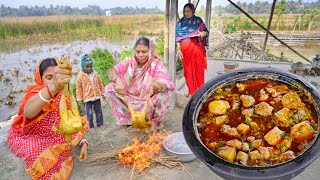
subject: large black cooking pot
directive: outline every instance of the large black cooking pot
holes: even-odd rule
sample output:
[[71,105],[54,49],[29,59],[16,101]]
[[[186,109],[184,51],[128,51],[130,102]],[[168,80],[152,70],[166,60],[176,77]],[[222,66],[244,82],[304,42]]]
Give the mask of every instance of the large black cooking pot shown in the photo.
[[[183,132],[186,140],[190,148],[198,158],[208,166],[213,172],[226,179],[291,179],[300,173],[320,155],[319,129],[320,121],[320,93],[307,81],[291,73],[272,68],[247,68],[245,69],[241,69],[220,75],[204,84],[192,97],[185,109],[183,119]],[[270,79],[282,82],[292,86],[295,86],[309,94],[313,98],[318,116],[318,135],[310,148],[300,155],[290,161],[278,165],[263,167],[249,167],[228,162],[217,156],[208,149],[201,141],[198,135],[197,124],[198,115],[201,108],[208,98],[213,94],[217,87],[223,87],[234,82],[242,81],[250,79],[262,79]]]

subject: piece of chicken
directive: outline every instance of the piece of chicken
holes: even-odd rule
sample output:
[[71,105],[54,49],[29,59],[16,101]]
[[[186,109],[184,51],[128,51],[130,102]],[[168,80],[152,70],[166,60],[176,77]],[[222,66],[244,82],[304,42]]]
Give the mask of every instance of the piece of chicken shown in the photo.
[[249,95],[242,95],[241,94],[240,99],[244,107],[252,107],[250,106],[254,105],[255,101],[254,97],[253,97]]
[[299,109],[295,115],[294,115],[296,119],[300,120],[298,121],[308,120],[309,119],[311,115],[309,113],[307,109]]
[[280,160],[285,161],[287,161],[291,159],[295,158],[295,155],[293,151],[287,151],[283,153],[280,155]]
[[[57,133],[62,134],[67,142],[71,142],[71,135],[78,133],[81,129],[85,123],[84,119],[80,116],[76,100],[75,99],[73,91],[70,83],[63,85],[62,93],[59,106],[59,110],[60,122],[59,127],[55,126],[52,127],[52,130]],[[67,58],[62,57],[61,60],[61,64],[66,64],[68,63],[66,59]],[[68,109],[67,105],[68,94],[71,96],[69,97],[71,109]]]
[[236,160],[237,161],[241,163],[241,164],[246,165],[249,158],[249,155],[246,153],[242,151],[240,151],[237,153]]
[[260,96],[259,100],[261,101],[265,101],[268,100],[269,96],[268,93],[267,95],[264,89],[261,89],[260,92]]
[[242,114],[246,116],[244,117],[251,117],[252,116],[254,112],[254,108],[248,108],[250,109],[246,109],[242,110]]
[[241,149],[242,143],[242,142],[237,139],[233,139],[233,140],[226,141],[228,142],[226,144],[232,147],[234,147],[239,150]]
[[286,85],[278,85],[280,86],[268,87],[265,88],[267,92],[271,94],[272,97],[277,97],[284,94],[288,92],[289,89],[288,88]]
[[262,102],[258,104],[255,107],[255,113],[259,115],[264,116],[264,117],[272,115],[273,107],[269,105],[269,104],[265,102]]
[[229,125],[223,124],[225,125],[222,125],[220,130],[222,133],[232,137],[238,137],[238,133],[239,134],[236,128],[232,127]]
[[148,127],[152,125],[152,123],[149,119],[149,121],[147,121],[146,117],[148,105],[150,98],[150,96],[148,96],[148,98],[144,107],[142,111],[135,111],[131,105],[128,99],[126,97],[125,100],[128,106],[129,111],[131,115],[132,121],[132,126],[136,128],[140,129],[140,130],[143,134],[147,134],[146,131]]
[[237,83],[236,85],[239,91],[241,92],[245,90],[246,86],[245,84]]

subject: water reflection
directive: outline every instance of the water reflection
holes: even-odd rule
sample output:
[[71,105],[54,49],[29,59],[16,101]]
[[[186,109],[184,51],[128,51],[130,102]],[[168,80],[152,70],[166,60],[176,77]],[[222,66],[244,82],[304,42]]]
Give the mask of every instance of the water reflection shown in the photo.
[[23,50],[12,53],[1,53],[0,56],[0,104],[0,122],[8,119],[12,115],[16,113],[21,99],[27,86],[33,84],[33,77],[35,69],[39,61],[47,57],[60,58],[61,54],[71,58],[70,59],[73,64],[73,70],[75,74],[80,68],[80,57],[85,54],[89,54],[95,48],[107,49],[115,55],[128,47],[131,47],[132,42],[111,43],[104,39],[95,39],[97,40],[81,41],[77,41],[66,44],[54,44],[38,46]]

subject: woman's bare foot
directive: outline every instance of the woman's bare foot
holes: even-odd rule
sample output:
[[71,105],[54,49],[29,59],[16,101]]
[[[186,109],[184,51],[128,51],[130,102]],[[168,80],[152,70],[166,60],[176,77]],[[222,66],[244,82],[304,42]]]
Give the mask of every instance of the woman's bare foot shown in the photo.
[[151,128],[151,134],[152,136],[155,135],[161,131],[163,127],[163,123],[155,122],[153,122]]

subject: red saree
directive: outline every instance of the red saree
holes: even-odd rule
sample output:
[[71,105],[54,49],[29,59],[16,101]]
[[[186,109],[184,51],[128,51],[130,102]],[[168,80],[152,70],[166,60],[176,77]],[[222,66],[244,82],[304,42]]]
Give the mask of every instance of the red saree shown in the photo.
[[61,96],[61,92],[55,98],[45,105],[38,115],[31,119],[27,119],[24,115],[24,106],[29,99],[40,91],[44,87],[40,75],[38,66],[35,75],[35,79],[36,85],[28,87],[25,95],[20,104],[17,117],[16,117],[8,134],[8,146],[15,155],[24,161],[27,173],[31,176],[32,179],[68,179],[73,168],[73,158],[71,152],[71,148],[77,145],[81,139],[83,139],[85,131],[87,130],[87,125],[77,134],[72,137],[71,146],[67,143],[62,135],[54,133],[51,127],[57,122],[59,124],[60,117],[59,116],[59,104]]
[[182,63],[187,86],[188,86],[189,92],[192,96],[204,83],[204,74],[205,70],[207,67],[207,61],[204,44],[202,40],[201,41],[200,39],[198,43],[196,38],[190,38],[190,39],[183,41],[180,45],[180,49],[183,55]]

